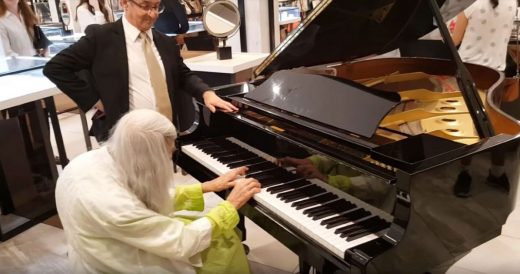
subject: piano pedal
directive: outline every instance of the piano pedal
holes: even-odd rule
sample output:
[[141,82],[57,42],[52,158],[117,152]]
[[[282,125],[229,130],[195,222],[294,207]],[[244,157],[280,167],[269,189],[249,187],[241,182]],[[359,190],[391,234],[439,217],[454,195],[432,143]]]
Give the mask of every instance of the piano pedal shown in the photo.
[[244,244],[243,245],[244,251],[246,255],[248,255],[250,251],[250,249],[248,245]]

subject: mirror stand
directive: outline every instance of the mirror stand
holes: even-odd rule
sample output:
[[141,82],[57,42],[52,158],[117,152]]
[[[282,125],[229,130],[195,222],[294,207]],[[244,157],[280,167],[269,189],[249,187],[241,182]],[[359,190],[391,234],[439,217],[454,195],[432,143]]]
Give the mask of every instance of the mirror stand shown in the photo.
[[226,38],[222,38],[218,40],[220,40],[221,40],[223,45],[221,46],[219,41],[219,44],[216,50],[218,60],[224,60],[231,59],[232,57],[232,53],[231,49],[233,49],[229,46],[226,46]]
[[232,49],[230,46],[226,46],[226,39],[236,33],[240,25],[240,13],[237,6],[232,2],[225,0],[216,0],[205,7],[203,14],[203,22],[205,30],[210,34],[218,38],[218,44],[216,48],[217,56],[218,60],[232,59]]

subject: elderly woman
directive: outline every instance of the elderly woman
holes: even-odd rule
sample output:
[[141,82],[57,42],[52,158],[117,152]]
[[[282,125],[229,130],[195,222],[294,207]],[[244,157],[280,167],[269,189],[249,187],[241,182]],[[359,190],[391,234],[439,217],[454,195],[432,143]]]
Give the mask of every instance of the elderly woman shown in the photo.
[[[56,193],[57,208],[64,228],[69,246],[69,256],[73,265],[73,273],[249,273],[249,268],[241,242],[234,230],[238,220],[237,210],[261,189],[257,180],[240,178],[246,171],[246,167],[235,169],[211,181],[200,184],[176,186],[173,196],[170,190],[173,177],[171,155],[175,148],[176,131],[172,123],[162,115],[152,110],[141,109],[133,111],[123,116],[115,127],[112,136],[101,148],[78,156],[63,170],[57,182]],[[186,210],[202,211],[204,207],[203,192],[224,190],[233,187],[227,199],[211,210],[203,217],[194,220],[173,215],[173,211]]]

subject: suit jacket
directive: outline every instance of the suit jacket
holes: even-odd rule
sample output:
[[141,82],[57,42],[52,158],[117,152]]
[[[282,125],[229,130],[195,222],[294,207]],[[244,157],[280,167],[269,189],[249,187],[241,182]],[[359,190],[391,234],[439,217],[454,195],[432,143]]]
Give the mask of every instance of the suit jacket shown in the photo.
[[185,9],[183,5],[177,0],[163,0],[162,2],[165,6],[165,10],[159,15],[155,24],[155,29],[163,33],[174,33],[178,34],[185,33],[189,30],[189,25]]
[[[100,99],[104,106],[106,115],[103,120],[99,119],[93,119],[93,127],[96,138],[106,139],[109,130],[118,120],[124,114],[129,111],[129,75],[127,53],[123,25],[121,19],[115,22],[102,25],[91,25],[85,31],[85,35],[77,42],[59,53],[49,61],[43,69],[43,73],[77,104],[84,111],[91,109],[96,102]],[[173,120],[179,130],[182,131],[190,127],[193,122],[194,112],[192,97],[200,99],[203,92],[211,89],[185,65],[175,40],[158,32],[153,30],[153,40],[163,62],[170,100],[174,110]],[[88,72],[88,77],[81,77],[80,72]]]

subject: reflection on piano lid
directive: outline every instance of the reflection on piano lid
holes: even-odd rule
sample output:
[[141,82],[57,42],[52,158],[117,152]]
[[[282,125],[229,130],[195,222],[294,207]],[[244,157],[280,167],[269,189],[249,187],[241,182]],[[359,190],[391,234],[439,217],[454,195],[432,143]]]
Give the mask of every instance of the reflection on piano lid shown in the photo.
[[[346,1],[323,0],[312,12],[258,67],[255,71],[255,76],[268,75],[278,70],[294,68],[302,66],[311,66],[357,59],[363,57],[385,53],[398,48],[403,44],[416,40],[436,28],[435,22],[428,1],[406,0],[352,0]],[[475,0],[435,0],[441,8],[442,15],[445,21],[449,20],[469,5]]]
[[[362,136],[371,137],[374,133],[381,120],[401,99],[397,93],[387,93],[361,85],[355,82],[342,79],[318,75],[296,73],[288,71],[277,72],[255,89],[246,94],[245,98],[283,110],[298,116],[304,117],[320,123],[326,123],[334,127]],[[321,98],[328,98],[326,107],[319,105],[325,103]],[[324,108],[332,111],[324,112]],[[298,104],[292,104],[297,100]],[[367,109],[367,105],[372,106]]]

